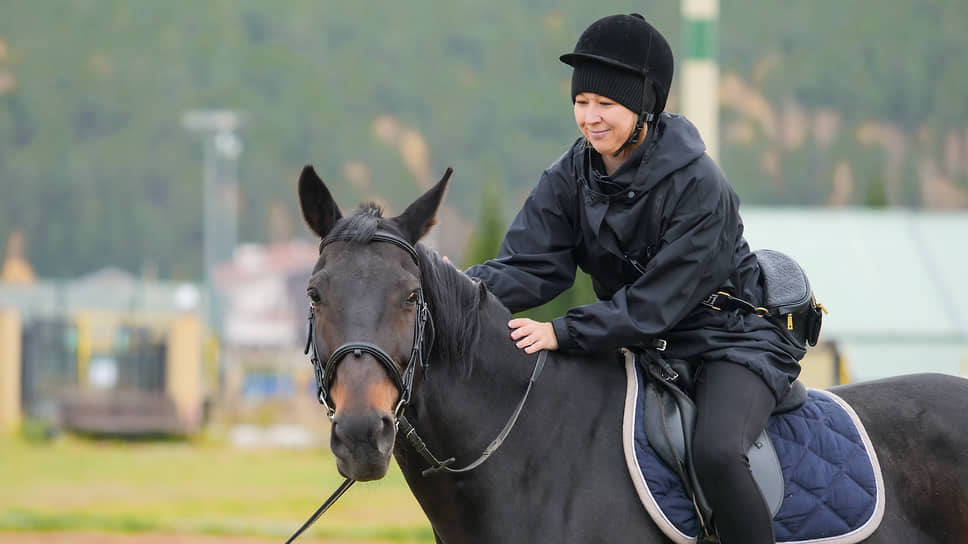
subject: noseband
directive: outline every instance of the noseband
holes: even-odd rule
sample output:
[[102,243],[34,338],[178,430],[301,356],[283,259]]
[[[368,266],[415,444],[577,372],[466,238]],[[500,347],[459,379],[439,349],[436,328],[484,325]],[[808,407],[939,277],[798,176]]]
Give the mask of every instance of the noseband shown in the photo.
[[[330,418],[335,415],[335,406],[329,392],[338,364],[350,354],[359,359],[365,352],[381,363],[394,383],[399,393],[399,401],[394,411],[394,416],[398,418],[406,408],[411,398],[415,369],[418,364],[423,368],[427,366],[429,351],[424,345],[426,325],[430,324],[429,332],[433,335],[433,325],[427,304],[421,288],[417,293],[417,314],[414,324],[413,344],[408,362],[401,373],[398,366],[387,352],[375,344],[359,341],[346,343],[338,347],[330,356],[324,365],[320,362],[315,335],[315,304],[311,303],[309,313],[309,333],[304,353],[309,354],[314,368],[317,386],[317,396],[321,404],[325,407]],[[390,243],[407,252],[420,270],[418,256],[414,246],[402,238],[389,232],[378,231],[372,235],[371,241]],[[347,241],[354,238],[349,235],[337,235],[324,238],[320,244],[320,254],[327,244],[337,241]]]

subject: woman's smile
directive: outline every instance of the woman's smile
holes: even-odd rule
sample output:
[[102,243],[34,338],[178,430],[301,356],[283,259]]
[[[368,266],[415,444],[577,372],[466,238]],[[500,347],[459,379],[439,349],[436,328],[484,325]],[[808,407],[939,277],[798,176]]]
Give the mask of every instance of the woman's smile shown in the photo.
[[[638,144],[622,147],[632,133],[636,125],[637,115],[626,107],[607,97],[590,92],[583,92],[575,96],[574,109],[575,121],[584,137],[603,158],[607,172],[613,171]],[[621,148],[623,152],[619,157],[614,156]]]

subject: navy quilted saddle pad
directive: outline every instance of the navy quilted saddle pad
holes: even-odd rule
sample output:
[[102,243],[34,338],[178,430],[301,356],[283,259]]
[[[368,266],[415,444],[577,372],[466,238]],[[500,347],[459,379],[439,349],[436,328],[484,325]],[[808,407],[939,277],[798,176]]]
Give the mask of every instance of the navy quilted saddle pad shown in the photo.
[[[777,542],[789,543],[807,541],[834,544],[847,544],[867,538],[878,525],[883,514],[884,502],[883,482],[878,464],[866,432],[854,412],[842,399],[826,391],[809,389],[807,403],[795,411],[772,417],[767,427],[784,472],[784,501],[773,521]],[[702,530],[695,510],[676,473],[662,461],[648,443],[643,424],[644,379],[636,364],[626,361],[629,384],[625,415],[625,451],[631,475],[643,504],[666,535],[676,543],[693,543]]]

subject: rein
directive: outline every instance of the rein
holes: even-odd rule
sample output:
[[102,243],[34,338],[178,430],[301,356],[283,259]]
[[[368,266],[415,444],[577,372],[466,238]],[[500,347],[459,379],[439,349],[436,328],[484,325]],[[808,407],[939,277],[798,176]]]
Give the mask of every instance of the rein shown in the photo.
[[316,511],[284,544],[290,544],[306,530],[344,494],[355,481],[347,477],[342,484],[337,489]]
[[429,450],[405,416],[401,415],[398,420],[398,432],[402,432],[417,452],[432,466],[421,473],[424,477],[437,472],[460,473],[469,472],[485,462],[491,454],[495,452],[503,443],[515,424],[527,400],[533,385],[541,372],[548,354],[547,350],[541,350],[538,355],[534,368],[526,389],[516,408],[497,437],[486,447],[478,458],[463,468],[457,469],[449,468],[455,462],[455,458],[451,457],[443,461],[438,460]]
[[[477,459],[466,466],[458,469],[450,468],[456,458],[450,457],[441,461],[431,452],[404,414],[411,397],[414,373],[417,364],[426,369],[429,361],[429,348],[425,353],[423,344],[427,324],[430,324],[431,348],[433,344],[434,329],[428,306],[420,289],[417,302],[418,312],[414,327],[414,342],[409,360],[402,374],[392,359],[381,347],[365,342],[349,342],[337,348],[323,366],[318,354],[315,336],[315,306],[311,304],[309,315],[309,335],[304,353],[309,354],[316,378],[318,400],[326,408],[328,417],[332,418],[336,415],[329,393],[329,388],[339,362],[351,353],[358,358],[365,352],[371,355],[384,366],[400,392],[400,399],[394,412],[397,433],[402,433],[414,449],[432,466],[421,473],[425,477],[438,472],[457,473],[469,472],[484,463],[503,443],[513,428],[546,361],[548,352],[544,350],[539,352],[526,389],[512,414],[499,434],[483,451]],[[347,478],[336,490],[284,544],[290,544],[316,521],[356,482],[352,478]],[[405,250],[419,267],[418,255],[412,244],[392,233],[375,232],[371,241],[391,243]],[[324,238],[320,245],[320,254],[325,246],[334,241],[350,240],[349,235]]]

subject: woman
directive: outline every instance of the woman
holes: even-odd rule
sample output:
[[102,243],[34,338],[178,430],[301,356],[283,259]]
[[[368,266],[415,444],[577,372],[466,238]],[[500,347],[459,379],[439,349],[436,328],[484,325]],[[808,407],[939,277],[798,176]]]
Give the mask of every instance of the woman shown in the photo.
[[743,236],[738,197],[709,155],[695,127],[682,116],[663,113],[673,74],[673,56],[666,39],[639,14],[607,16],[593,23],[580,37],[573,52],[559,58],[573,68],[572,92],[575,120],[583,136],[545,172],[509,228],[497,258],[468,269],[467,274],[480,280],[513,312],[541,305],[572,285],[577,266],[591,276],[599,300],[546,323],[520,318],[509,321],[511,339],[528,354],[544,349],[600,351],[625,347],[642,351],[664,343],[666,357],[690,361],[697,367],[696,400],[698,413],[694,464],[715,517],[717,530],[724,544],[774,543],[771,517],[749,470],[746,452],[765,426],[768,416],[798,375],[804,349],[787,338],[772,321],[739,310],[720,311],[702,302],[720,290],[760,305],[764,297],[757,262]]

